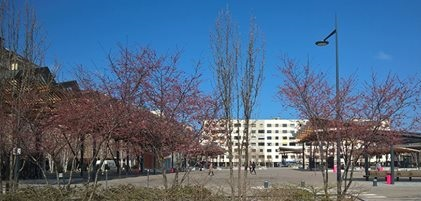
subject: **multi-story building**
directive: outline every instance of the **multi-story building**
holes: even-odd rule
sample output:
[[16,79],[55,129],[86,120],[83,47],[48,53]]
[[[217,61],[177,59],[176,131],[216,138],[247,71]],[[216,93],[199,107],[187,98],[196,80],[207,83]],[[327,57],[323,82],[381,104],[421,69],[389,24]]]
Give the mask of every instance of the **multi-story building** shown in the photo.
[[[286,162],[297,162],[302,160],[298,150],[301,150],[302,145],[298,145],[296,137],[298,126],[304,122],[303,120],[280,119],[276,118],[275,119],[259,120],[250,120],[249,137],[249,160],[255,162],[260,166],[273,167],[279,166]],[[233,160],[234,166],[238,166],[240,157],[238,154],[238,148],[244,141],[245,120],[232,120],[232,134],[231,136],[233,144],[232,148],[233,154]],[[213,162],[216,162],[218,166],[227,166],[229,161],[228,150],[226,142],[226,137],[224,133],[226,129],[224,124],[217,124],[211,129],[214,136],[213,141],[226,150],[225,155],[220,155],[213,159]],[[242,163],[245,163],[245,157],[242,153]],[[282,151],[286,149],[293,150],[297,150],[297,152],[291,151]]]

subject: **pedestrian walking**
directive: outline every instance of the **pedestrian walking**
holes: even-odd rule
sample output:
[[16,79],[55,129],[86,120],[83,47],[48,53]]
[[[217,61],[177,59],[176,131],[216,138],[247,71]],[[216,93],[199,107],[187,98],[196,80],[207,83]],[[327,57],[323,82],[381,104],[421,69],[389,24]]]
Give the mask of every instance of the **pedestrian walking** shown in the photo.
[[253,161],[251,165],[251,173],[250,171],[251,175],[253,172],[256,176],[256,169],[255,171],[256,165],[257,164]]
[[213,176],[214,176],[213,167],[212,161],[209,165],[209,170],[208,175]]

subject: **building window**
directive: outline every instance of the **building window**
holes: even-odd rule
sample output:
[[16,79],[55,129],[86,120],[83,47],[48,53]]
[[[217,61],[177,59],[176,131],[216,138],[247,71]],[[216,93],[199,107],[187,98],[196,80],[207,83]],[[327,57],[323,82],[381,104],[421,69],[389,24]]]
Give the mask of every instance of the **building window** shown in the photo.
[[287,130],[282,130],[282,133],[288,133]]
[[279,146],[279,143],[275,143],[275,146]]
[[272,157],[273,156],[269,155],[268,154],[267,159],[271,159]]
[[251,143],[251,146],[256,146],[256,143]]
[[290,145],[291,146],[296,146],[296,143],[295,142],[291,142]]
[[272,150],[271,149],[267,149],[267,152],[272,152]]
[[279,157],[280,156],[276,155],[275,158],[278,159]]
[[251,130],[251,133],[254,133],[252,134],[256,133],[256,130]]
[[241,123],[236,123],[235,122],[234,127],[241,127]]
[[251,123],[251,127],[256,127],[256,124],[253,123],[252,125]]
[[275,124],[275,127],[279,127],[279,124]]
[[272,124],[267,124],[267,127],[272,127]]
[[275,130],[275,133],[279,133],[279,130]]
[[10,70],[18,70],[18,63],[12,63],[11,66]]
[[295,124],[290,124],[290,127],[295,127]]
[[279,136],[275,136],[275,140],[279,140]]
[[284,135],[282,139],[284,140],[287,140],[287,137],[285,136]]
[[264,130],[258,130],[258,133],[264,133]]
[[272,143],[267,143],[267,146],[272,146]]
[[282,127],[287,127],[287,124],[282,124]]
[[258,150],[261,152],[263,152],[263,149]]
[[293,137],[290,137],[290,140],[295,140],[297,138]]
[[264,143],[263,142],[259,142],[258,145],[259,146],[264,146]]
[[285,143],[283,143],[282,146],[289,146]]
[[267,140],[271,140],[273,138],[271,136],[267,136]]
[[272,133],[272,131],[271,130],[267,130],[266,133]]
[[259,137],[258,140],[264,140],[266,138],[262,137]]
[[264,157],[264,155],[259,155],[259,159],[263,159]]
[[251,152],[256,152],[256,149],[252,149]]

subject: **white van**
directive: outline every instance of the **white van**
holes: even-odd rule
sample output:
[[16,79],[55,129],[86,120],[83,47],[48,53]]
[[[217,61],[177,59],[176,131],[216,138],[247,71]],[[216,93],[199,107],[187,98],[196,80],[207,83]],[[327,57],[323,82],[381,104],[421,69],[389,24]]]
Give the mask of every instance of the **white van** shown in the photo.
[[[117,167],[115,161],[111,159],[104,159],[103,163],[100,169],[101,172],[104,172],[105,171],[105,167],[108,166],[109,169],[108,170],[109,172],[112,171],[116,172],[117,171]],[[97,160],[96,163],[97,166],[99,166],[101,162],[101,160]]]

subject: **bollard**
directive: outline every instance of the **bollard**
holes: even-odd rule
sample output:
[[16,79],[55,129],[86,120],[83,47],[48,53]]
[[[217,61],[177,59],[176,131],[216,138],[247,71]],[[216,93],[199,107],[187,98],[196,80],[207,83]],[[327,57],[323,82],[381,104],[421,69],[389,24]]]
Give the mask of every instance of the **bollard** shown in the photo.
[[[59,177],[58,184],[59,188],[60,187],[61,181],[62,179],[63,181],[63,173],[59,173],[58,176]],[[63,183],[64,185],[64,182]]]
[[377,178],[374,178],[373,181],[373,186],[377,186]]
[[386,180],[387,185],[388,184],[392,184],[391,180],[392,180],[391,174],[389,173],[387,173]]
[[106,179],[105,187],[107,191],[108,188],[108,171],[106,168],[105,173],[105,181]]
[[305,187],[305,182],[303,181],[302,180],[300,186],[303,187]]
[[265,180],[264,183],[264,188],[267,189],[269,185],[269,181]]

